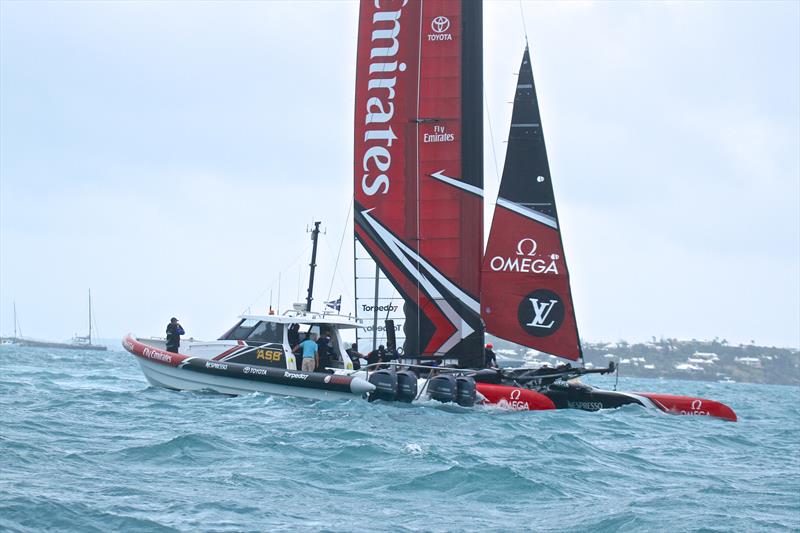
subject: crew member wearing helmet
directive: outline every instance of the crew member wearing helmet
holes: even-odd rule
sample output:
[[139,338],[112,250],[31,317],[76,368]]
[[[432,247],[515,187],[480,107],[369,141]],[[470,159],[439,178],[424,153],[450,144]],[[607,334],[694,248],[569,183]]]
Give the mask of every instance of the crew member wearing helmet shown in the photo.
[[485,347],[484,356],[484,368],[497,368],[496,356],[492,349],[493,347],[492,343],[487,343]]

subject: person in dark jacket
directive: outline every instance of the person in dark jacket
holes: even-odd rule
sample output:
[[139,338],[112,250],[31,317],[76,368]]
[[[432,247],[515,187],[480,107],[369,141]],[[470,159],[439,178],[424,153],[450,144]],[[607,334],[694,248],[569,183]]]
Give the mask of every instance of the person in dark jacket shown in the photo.
[[484,357],[484,368],[497,368],[496,356],[493,350],[493,346],[491,343],[487,343],[485,348]]
[[[377,350],[373,350],[367,354],[367,364],[370,365],[385,361],[386,358],[386,354],[384,345],[380,345]],[[373,367],[372,370],[373,370],[379,367]]]
[[358,352],[358,347],[356,343],[353,343],[350,349],[347,349],[346,351],[352,362],[354,370],[359,370],[361,367],[360,358],[364,358],[367,359],[365,355]]
[[169,352],[178,353],[180,342],[180,336],[186,333],[176,317],[172,317],[166,328],[166,350]]
[[[290,347],[293,352],[300,343],[300,332],[299,334],[300,325],[298,324],[294,323],[289,326],[287,334]],[[302,357],[298,357],[300,358],[296,358],[296,369],[301,371],[302,367]]]
[[317,372],[329,372],[325,369],[330,366],[331,352],[332,348],[331,343],[330,332],[326,331],[321,334],[321,335],[317,342],[318,348],[319,363],[316,369]]

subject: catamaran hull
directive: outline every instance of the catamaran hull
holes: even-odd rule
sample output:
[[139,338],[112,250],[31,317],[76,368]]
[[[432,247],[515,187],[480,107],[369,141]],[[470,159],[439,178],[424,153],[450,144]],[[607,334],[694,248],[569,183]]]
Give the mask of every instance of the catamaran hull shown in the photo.
[[294,371],[285,369],[225,362],[173,353],[142,343],[129,335],[123,341],[123,346],[135,356],[146,379],[152,385],[171,389],[191,391],[208,390],[231,395],[240,395],[254,392],[317,399],[352,398],[361,396],[374,390],[374,386],[361,378],[323,373]]
[[652,393],[606,391],[583,385],[550,386],[542,392],[538,392],[514,386],[478,383],[477,391],[485,397],[487,403],[496,404],[501,407],[516,410],[579,409],[589,411],[615,408],[633,404],[671,414],[715,417],[731,421],[737,421],[736,413],[725,404],[712,400],[702,398]]

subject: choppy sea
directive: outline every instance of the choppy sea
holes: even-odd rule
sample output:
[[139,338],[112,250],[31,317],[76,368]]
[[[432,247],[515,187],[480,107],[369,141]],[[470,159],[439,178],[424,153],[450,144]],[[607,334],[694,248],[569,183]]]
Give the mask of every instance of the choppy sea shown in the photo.
[[[699,417],[665,415],[634,406],[594,413],[571,410],[544,412],[505,412],[494,409],[469,410],[429,405],[414,407],[352,401],[316,401],[254,394],[240,397],[171,391],[149,387],[132,356],[121,351],[85,352],[0,346],[0,530],[9,531],[509,531],[800,531],[800,389],[794,387],[634,379],[620,379],[620,389],[697,395],[727,402],[740,416],[737,423]],[[613,386],[613,379],[585,380],[600,386]]]

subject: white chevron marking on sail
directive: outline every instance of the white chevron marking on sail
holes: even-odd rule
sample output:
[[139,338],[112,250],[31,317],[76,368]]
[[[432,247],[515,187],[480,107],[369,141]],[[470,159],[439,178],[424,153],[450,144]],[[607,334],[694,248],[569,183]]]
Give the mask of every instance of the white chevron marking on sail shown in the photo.
[[483,190],[479,188],[445,175],[443,169],[430,175],[432,177],[439,180],[481,197],[483,197]]
[[555,219],[543,214],[527,208],[519,204],[500,197],[498,197],[497,204],[524,216],[553,228],[554,229],[558,229],[558,225]]
[[450,282],[421,257],[399,240],[368,214],[371,209],[361,213],[390,249],[396,257],[417,280],[430,298],[445,315],[457,331],[436,350],[435,354],[444,354],[457,344],[460,340],[475,332],[452,307],[424,274],[417,269],[409,259],[419,263],[424,268],[453,294],[468,305],[468,307],[479,314],[479,304]]

